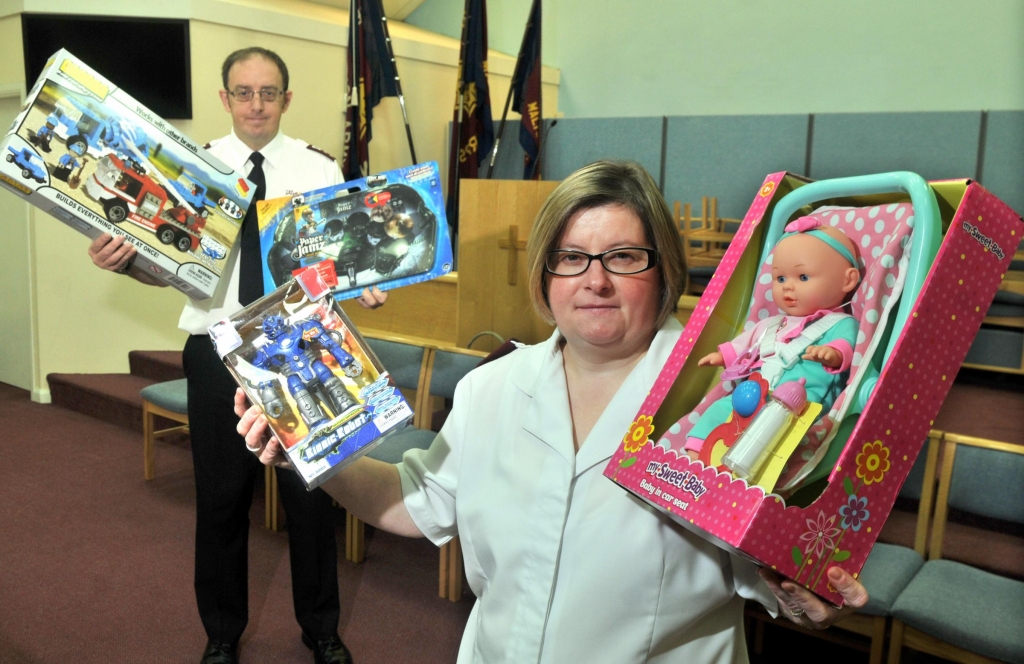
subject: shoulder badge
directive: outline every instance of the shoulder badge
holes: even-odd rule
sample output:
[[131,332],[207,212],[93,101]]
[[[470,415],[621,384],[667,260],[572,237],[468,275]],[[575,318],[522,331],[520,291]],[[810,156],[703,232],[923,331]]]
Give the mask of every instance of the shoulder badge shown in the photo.
[[333,162],[337,162],[334,156],[319,148],[308,143],[306,146],[307,149],[317,153],[329,159]]

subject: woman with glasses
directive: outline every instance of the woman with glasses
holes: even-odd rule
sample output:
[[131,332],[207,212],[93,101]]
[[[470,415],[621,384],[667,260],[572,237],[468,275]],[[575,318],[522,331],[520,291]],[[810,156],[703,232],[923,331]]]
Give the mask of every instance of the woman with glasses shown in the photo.
[[[602,473],[680,336],[682,327],[673,315],[683,282],[684,263],[681,242],[666,205],[652,178],[637,163],[597,162],[569,176],[548,198],[532,230],[527,249],[532,299],[539,314],[558,328],[545,343],[519,349],[470,373],[457,387],[453,411],[429,450],[411,450],[397,467],[362,458],[323,486],[342,504],[365,521],[401,535],[426,536],[438,545],[460,535],[469,585],[478,598],[463,637],[458,662],[640,663],[645,662],[746,662],[742,617],[744,598],[759,600],[773,613],[783,601],[802,625],[823,627],[842,614],[801,589],[783,590],[775,578],[761,580],[754,567],[684,529],[605,478]],[[264,437],[265,421],[239,391],[235,405],[248,446],[266,463],[283,463],[278,442]],[[857,607],[867,600],[862,585],[842,574],[833,583]]]

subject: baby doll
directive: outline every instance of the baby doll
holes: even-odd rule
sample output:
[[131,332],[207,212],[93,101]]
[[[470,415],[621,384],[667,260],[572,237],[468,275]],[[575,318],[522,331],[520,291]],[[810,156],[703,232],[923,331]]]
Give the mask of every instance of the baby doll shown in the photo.
[[[785,382],[806,379],[807,400],[821,403],[823,412],[827,412],[844,387],[851,363],[858,327],[856,319],[841,311],[850,294],[856,289],[861,277],[856,245],[837,229],[820,226],[818,219],[803,217],[789,224],[773,252],[771,299],[782,313],[762,320],[732,341],[720,345],[718,350],[700,359],[697,366],[725,366],[722,380],[741,380],[758,370],[772,389]],[[727,419],[732,410],[731,394],[710,404],[688,435],[684,448],[691,459],[696,459],[707,435]]]

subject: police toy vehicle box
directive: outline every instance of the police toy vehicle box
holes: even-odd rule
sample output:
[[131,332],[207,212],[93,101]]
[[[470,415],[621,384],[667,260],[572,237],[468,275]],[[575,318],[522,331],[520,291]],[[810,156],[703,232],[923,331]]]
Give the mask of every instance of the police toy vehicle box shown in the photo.
[[286,282],[298,270],[315,265],[339,301],[358,296],[365,287],[374,286],[386,290],[429,280],[448,273],[452,268],[452,251],[436,162],[427,162],[291,197],[263,201],[258,204],[261,243],[264,259],[264,284],[267,292]]
[[316,269],[306,269],[279,289],[246,307],[239,313],[212,326],[209,331],[218,353],[252,402],[262,409],[274,433],[281,440],[287,455],[309,489],[314,488],[412,420],[413,411],[369,347],[340,308]]
[[75,57],[63,49],[52,56],[0,146],[0,183],[92,239],[105,232],[124,236],[139,250],[134,264],[197,300],[212,296],[255,189],[250,183]]

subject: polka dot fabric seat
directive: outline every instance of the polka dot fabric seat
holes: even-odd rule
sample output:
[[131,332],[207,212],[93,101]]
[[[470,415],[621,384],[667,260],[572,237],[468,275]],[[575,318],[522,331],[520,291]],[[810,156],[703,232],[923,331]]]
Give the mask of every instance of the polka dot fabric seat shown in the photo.
[[[853,403],[849,396],[855,393],[876,350],[885,347],[882,333],[902,291],[909,261],[914,219],[913,206],[908,202],[860,208],[827,206],[816,210],[808,216],[819,218],[822,225],[834,227],[846,234],[860,248],[863,278],[851,301],[849,311],[860,322],[848,386],[835,402],[830,412],[812,427],[784,469],[777,485],[782,491],[793,489],[812,471],[824,456],[836,428]],[[748,329],[761,320],[777,314],[778,310],[772,302],[771,253],[759,271],[747,320],[743,329]],[[687,434],[699,417],[710,404],[733,389],[733,383],[726,381],[717,384],[691,413],[680,420],[665,433],[661,444],[681,451]]]

